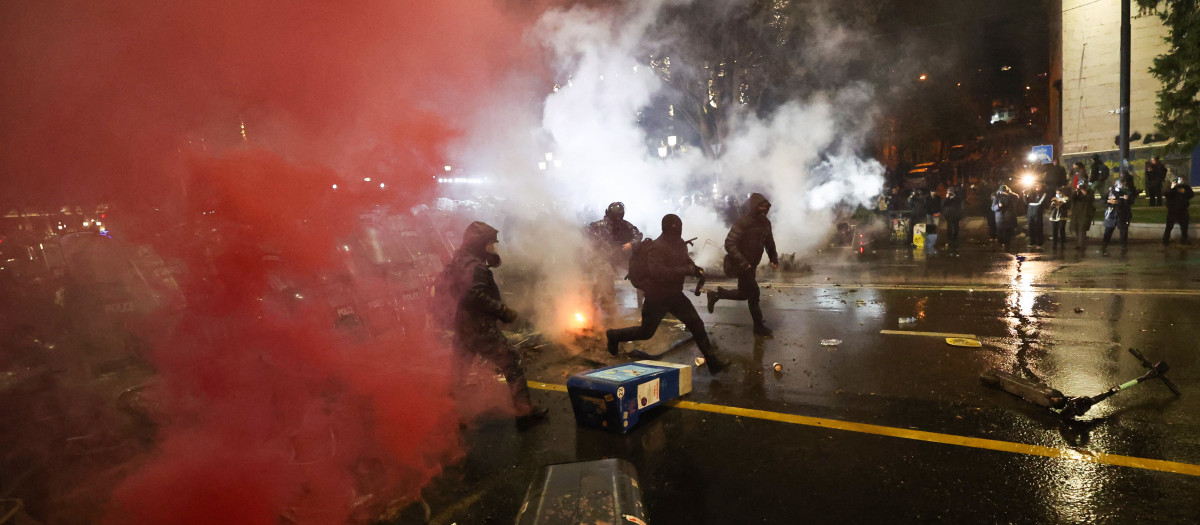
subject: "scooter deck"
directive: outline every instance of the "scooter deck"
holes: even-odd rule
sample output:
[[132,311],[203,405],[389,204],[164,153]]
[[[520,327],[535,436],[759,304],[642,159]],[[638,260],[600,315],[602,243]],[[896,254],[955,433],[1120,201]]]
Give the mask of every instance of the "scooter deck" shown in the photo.
[[1035,404],[1050,408],[1061,409],[1066,404],[1067,398],[1059,391],[1043,384],[1034,382],[1016,375],[996,369],[992,369],[980,375],[980,379],[984,384],[1004,390]]

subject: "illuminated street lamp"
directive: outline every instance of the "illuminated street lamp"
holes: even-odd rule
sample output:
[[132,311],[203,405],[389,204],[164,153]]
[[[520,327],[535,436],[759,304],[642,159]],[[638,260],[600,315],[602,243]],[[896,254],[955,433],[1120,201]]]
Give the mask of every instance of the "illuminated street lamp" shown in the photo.
[[547,163],[543,161],[538,163],[539,170],[543,170],[543,171],[547,169]]
[[668,146],[673,147],[677,146],[677,136],[672,135],[667,137],[667,142]]
[[667,147],[664,145],[665,146],[661,146],[657,149],[659,157],[665,159],[667,155],[668,151]]

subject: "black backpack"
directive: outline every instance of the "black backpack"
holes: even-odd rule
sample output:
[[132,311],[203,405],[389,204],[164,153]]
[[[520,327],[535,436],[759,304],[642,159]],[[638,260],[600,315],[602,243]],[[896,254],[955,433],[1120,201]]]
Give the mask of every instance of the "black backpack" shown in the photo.
[[635,288],[642,290],[650,284],[651,276],[649,254],[653,245],[653,239],[646,239],[639,242],[633,246],[629,264],[628,273],[626,277]]

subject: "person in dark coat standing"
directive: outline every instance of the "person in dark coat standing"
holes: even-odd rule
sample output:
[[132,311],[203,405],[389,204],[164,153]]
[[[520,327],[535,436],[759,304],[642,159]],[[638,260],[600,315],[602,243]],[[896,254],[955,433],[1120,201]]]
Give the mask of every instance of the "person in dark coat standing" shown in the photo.
[[942,216],[946,221],[946,225],[947,247],[954,248],[958,247],[959,224],[964,216],[964,198],[957,187],[952,186],[947,191],[947,195],[942,204]]
[[710,373],[717,374],[729,364],[717,354],[709,339],[703,322],[692,303],[683,292],[684,279],[689,276],[701,276],[703,272],[692,260],[688,254],[687,242],[682,239],[682,220],[674,214],[668,214],[662,218],[662,236],[649,242],[646,257],[649,274],[643,287],[645,301],[642,309],[640,325],[606,331],[607,347],[610,354],[617,356],[620,342],[646,340],[653,336],[667,313],[671,314],[683,323],[692,336],[698,348],[705,358]]
[[1102,255],[1108,255],[1107,248],[1112,236],[1114,229],[1119,229],[1123,254],[1128,251],[1128,231],[1131,220],[1131,206],[1136,197],[1129,188],[1124,177],[1119,177],[1112,185],[1106,194],[1105,199],[1106,207],[1103,223],[1105,227],[1101,251]]
[[1186,183],[1183,177],[1177,177],[1172,183],[1165,196],[1167,212],[1166,226],[1163,236],[1163,246],[1169,245],[1170,235],[1174,225],[1178,224],[1180,228],[1181,242],[1184,246],[1190,244],[1188,234],[1189,220],[1190,222],[1189,211],[1190,201],[1194,195],[1192,187]]
[[1045,165],[1045,175],[1044,179],[1048,196],[1053,196],[1058,189],[1063,188],[1065,193],[1067,188],[1068,180],[1067,173],[1064,167],[1060,164],[1057,159],[1051,164]]
[[1048,196],[1043,183],[1039,181],[1035,183],[1032,189],[1028,191],[1025,197],[1027,205],[1026,212],[1029,243],[1032,247],[1040,249],[1044,243],[1044,213]]
[[1060,188],[1055,191],[1055,195],[1049,202],[1049,218],[1052,228],[1052,248],[1056,250],[1061,247],[1065,249],[1067,240],[1066,233],[1066,227],[1070,212],[1070,200],[1068,196],[1068,190],[1065,188]]
[[1016,208],[1019,200],[1017,194],[1011,191],[1008,186],[1002,184],[992,198],[991,209],[994,215],[997,228],[997,238],[1003,250],[1007,251],[1017,224]]
[[501,260],[496,250],[498,231],[486,223],[476,221],[467,226],[461,245],[446,269],[461,283],[457,286],[462,289],[454,319],[454,343],[462,370],[478,355],[500,369],[506,380],[516,412],[518,426],[522,428],[545,418],[548,410],[533,405],[518,349],[508,341],[499,327],[499,323],[513,323],[517,318],[517,313],[503,303],[492,269],[501,265]]
[[1111,172],[1107,165],[1103,162],[1098,154],[1093,154],[1089,183],[1094,187],[1099,187],[1108,183]]
[[587,230],[596,254],[592,261],[594,284],[593,293],[602,310],[611,316],[615,314],[616,307],[614,282],[618,276],[624,275],[623,271],[627,269],[633,245],[642,240],[642,234],[638,228],[628,221],[624,220],[625,208],[622,202],[613,202],[607,208],[603,219],[589,224]]
[[757,267],[765,251],[773,268],[778,268],[778,258],[770,220],[766,217],[772,205],[764,196],[758,193],[752,193],[748,201],[745,214],[736,221],[726,237],[724,245],[726,252],[723,267],[726,276],[736,276],[738,280],[738,289],[730,290],[719,287],[715,290],[707,292],[707,308],[709,313],[713,313],[715,305],[719,299],[747,300],[754,326],[753,330],[756,335],[771,336],[773,332],[765,325],[760,305],[760,292],[756,278]]
[[1153,156],[1147,163],[1145,167],[1145,177],[1146,191],[1150,206],[1160,206],[1164,204],[1162,188],[1167,176],[1167,169],[1158,156]]
[[1086,243],[1087,233],[1090,229],[1095,216],[1095,196],[1089,184],[1081,179],[1069,196],[1070,209],[1069,214],[1070,227],[1076,238],[1076,246],[1077,250],[1084,250]]

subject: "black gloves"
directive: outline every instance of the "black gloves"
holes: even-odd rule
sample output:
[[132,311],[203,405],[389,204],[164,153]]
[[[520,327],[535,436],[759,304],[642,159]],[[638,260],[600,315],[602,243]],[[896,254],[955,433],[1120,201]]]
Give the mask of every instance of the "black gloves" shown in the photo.
[[504,305],[500,315],[500,320],[505,323],[511,323],[517,320],[518,316],[516,311]]

